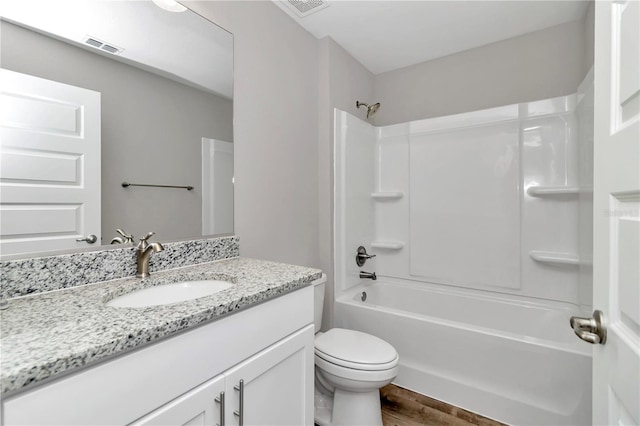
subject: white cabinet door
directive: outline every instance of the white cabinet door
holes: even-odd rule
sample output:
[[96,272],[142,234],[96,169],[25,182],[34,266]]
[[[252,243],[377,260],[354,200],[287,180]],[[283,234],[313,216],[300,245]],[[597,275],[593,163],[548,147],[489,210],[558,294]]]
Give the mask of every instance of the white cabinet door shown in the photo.
[[1,254],[9,254],[69,249],[86,247],[88,243],[75,241],[93,234],[97,237],[94,242],[100,245],[101,218],[100,189],[101,182],[100,153],[100,93],[0,68],[0,181],[1,199],[0,248]]
[[[314,335],[313,325],[309,325],[230,370],[225,374],[227,401],[226,425],[240,425],[240,416],[244,426],[254,425],[313,425]],[[242,380],[242,398],[240,388]],[[242,400],[242,410],[239,408]]]
[[640,270],[639,265],[640,249],[640,3],[636,0],[595,1],[596,13],[594,160],[594,308],[604,312],[607,335],[605,345],[593,345],[593,424],[618,425],[640,424]]
[[193,426],[197,425],[206,426],[212,426],[225,424],[221,421],[224,412],[222,405],[224,398],[225,378],[223,374],[213,379],[185,394],[139,420],[130,424],[137,426],[158,426],[162,425],[173,426]]
[[297,426],[313,424],[313,416],[314,326],[309,325],[245,361],[221,375],[190,391],[133,423],[134,426],[169,425],[200,425],[204,426],[225,425],[292,425]]

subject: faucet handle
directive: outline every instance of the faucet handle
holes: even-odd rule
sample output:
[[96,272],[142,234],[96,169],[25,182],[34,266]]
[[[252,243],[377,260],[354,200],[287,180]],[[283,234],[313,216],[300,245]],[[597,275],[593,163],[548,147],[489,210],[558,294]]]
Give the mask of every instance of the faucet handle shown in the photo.
[[365,264],[367,260],[377,256],[374,254],[368,254],[364,246],[359,246],[357,250],[356,258],[356,262],[357,266],[361,267]]
[[140,240],[137,246],[137,249],[140,250],[145,250],[149,245],[150,244],[146,241],[156,233],[154,232],[149,232],[146,236],[142,237],[140,237]]
[[148,242],[147,241],[148,239],[154,235],[155,235],[155,232],[149,232],[146,236],[142,237],[140,237],[140,241]]
[[119,228],[115,231],[125,239],[121,242],[124,243],[129,243],[133,242],[134,238],[131,234],[128,234],[122,229]]

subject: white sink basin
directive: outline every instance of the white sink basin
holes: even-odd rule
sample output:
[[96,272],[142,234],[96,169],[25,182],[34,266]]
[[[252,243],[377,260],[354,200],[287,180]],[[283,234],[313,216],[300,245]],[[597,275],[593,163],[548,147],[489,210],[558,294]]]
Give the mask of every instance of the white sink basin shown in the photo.
[[214,280],[205,280],[201,281],[190,281],[171,284],[161,285],[140,290],[120,296],[108,302],[106,306],[117,307],[127,307],[131,308],[164,305],[176,303],[208,296],[226,289],[234,285],[230,282]]

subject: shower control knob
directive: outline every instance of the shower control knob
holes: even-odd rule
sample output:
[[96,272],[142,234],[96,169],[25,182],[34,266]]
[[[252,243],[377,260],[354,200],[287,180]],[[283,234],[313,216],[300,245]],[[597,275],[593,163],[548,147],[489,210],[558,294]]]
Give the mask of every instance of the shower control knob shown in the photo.
[[370,259],[376,256],[375,254],[371,255],[367,253],[365,247],[361,246],[357,248],[356,261],[356,265],[360,267],[364,265],[368,259]]

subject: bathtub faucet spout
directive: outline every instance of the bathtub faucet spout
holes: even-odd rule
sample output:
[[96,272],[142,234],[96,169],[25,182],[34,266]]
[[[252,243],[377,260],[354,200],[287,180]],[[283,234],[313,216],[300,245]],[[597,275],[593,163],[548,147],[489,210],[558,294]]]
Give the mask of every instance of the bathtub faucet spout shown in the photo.
[[368,279],[377,280],[377,277],[375,272],[369,273],[371,272],[368,272],[360,271],[359,277],[361,278]]

